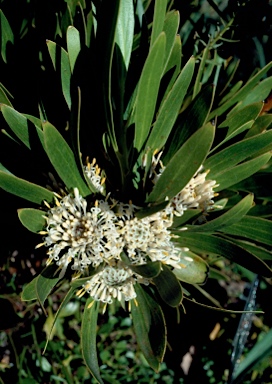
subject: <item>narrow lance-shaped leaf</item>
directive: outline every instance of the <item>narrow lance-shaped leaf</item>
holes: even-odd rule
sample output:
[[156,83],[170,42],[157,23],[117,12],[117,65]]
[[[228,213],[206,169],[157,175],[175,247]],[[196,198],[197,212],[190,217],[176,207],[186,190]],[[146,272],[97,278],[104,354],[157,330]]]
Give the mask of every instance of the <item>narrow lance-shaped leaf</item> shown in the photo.
[[59,46],[55,43],[51,41],[47,40],[47,44],[50,56],[56,71],[60,76],[63,94],[69,109],[71,109],[71,100],[70,89],[71,75],[71,71],[69,59],[68,54],[63,48]]
[[152,26],[151,40],[150,47],[151,48],[160,34],[162,32],[166,13],[167,1],[168,0],[159,0],[154,3],[154,14]]
[[14,36],[11,28],[7,19],[1,9],[0,10],[0,25],[1,31],[0,29],[1,47],[1,54],[3,59],[6,64],[7,62],[7,58],[6,54],[8,42],[13,44],[14,40]]
[[182,103],[187,91],[191,81],[193,75],[195,63],[195,59],[192,57],[186,64],[182,70],[176,81],[164,101],[160,108],[157,118],[154,124],[146,145],[146,148],[152,148],[153,150],[157,149],[160,150],[165,143],[171,131],[176,120],[181,107]]
[[195,252],[202,253],[208,253],[222,256],[230,260],[239,264],[253,272],[258,273],[264,276],[268,277],[272,277],[272,272],[267,264],[245,249],[230,241],[220,237],[208,234],[202,233],[192,233],[184,231],[176,234],[180,236],[175,240],[183,246],[187,247],[191,250]]
[[228,188],[237,183],[245,179],[260,170],[269,160],[272,154],[268,153],[246,162],[229,169],[225,172],[223,172],[216,177],[216,180],[219,185],[215,190],[218,191]]
[[35,128],[31,122],[29,122],[27,118],[23,115],[11,107],[6,105],[2,105],[1,108],[2,113],[7,123],[16,136],[17,136],[26,147],[30,149],[31,147],[31,134],[37,134],[43,145],[43,137],[41,129],[36,126],[36,132],[32,131],[32,127],[35,131]]
[[78,169],[74,155],[72,151],[66,142],[61,135],[54,126],[48,123],[44,125],[44,135],[46,151],[49,158],[52,164],[59,175],[67,187],[69,189],[78,188],[80,194],[84,197],[90,194],[91,192],[83,180]]
[[262,115],[257,118],[252,127],[247,133],[245,137],[246,138],[248,138],[257,135],[266,131],[272,124],[272,115],[270,114],[264,115]]
[[29,201],[42,205],[43,201],[45,200],[49,202],[53,201],[55,195],[50,191],[42,187],[17,177],[11,174],[5,173],[7,172],[0,171],[0,187],[6,191],[15,195],[23,198]]
[[155,371],[158,371],[160,363],[162,362],[166,346],[166,329],[165,322],[161,308],[158,304],[143,288],[136,284],[135,289],[137,296],[135,300],[131,300],[131,313],[138,344],[148,363]]
[[214,90],[213,86],[209,85],[202,89],[201,91],[184,112],[182,112],[176,123],[175,128],[173,131],[166,144],[167,149],[163,160],[167,163],[176,152],[186,141],[189,137],[199,129],[206,123],[207,119],[211,106],[213,100]]
[[262,260],[267,261],[272,261],[272,252],[267,250],[267,249],[258,245],[251,243],[247,240],[242,240],[232,239],[233,242],[236,243],[250,252]]
[[272,66],[272,63],[269,63],[263,68],[244,85],[233,97],[228,100],[222,105],[221,106],[210,113],[209,120],[215,117],[215,116],[219,116],[229,109],[232,106],[246,97],[260,80],[265,74]]
[[133,39],[134,33],[134,15],[133,0],[124,0],[120,2],[115,36],[115,40],[121,50],[125,65],[126,69],[128,69],[132,48]]
[[12,105],[9,99],[7,93],[8,95],[8,92],[3,85],[3,84],[0,83],[0,104],[4,104],[9,106],[12,107]]
[[244,198],[237,204],[226,212],[215,219],[208,222],[206,224],[194,226],[189,226],[188,229],[191,232],[200,232],[204,231],[207,232],[211,232],[220,230],[237,222],[241,220],[244,215],[252,208],[253,202],[253,195],[249,195]]
[[201,89],[201,82],[205,67],[207,63],[207,58],[209,54],[210,50],[208,45],[204,50],[202,56],[198,70],[195,83],[194,85],[193,94],[193,99],[194,99]]
[[165,303],[172,307],[176,307],[180,305],[182,300],[182,291],[181,286],[177,278],[170,269],[166,266],[162,264],[162,269],[161,273],[157,276],[152,279],[155,284],[159,294]]
[[25,208],[23,209],[19,209],[18,211],[18,215],[21,222],[26,228],[32,232],[37,233],[42,230],[45,226],[46,225],[46,221],[44,217],[46,214],[46,212],[39,210],[31,208]]
[[260,113],[263,106],[263,102],[259,102],[252,104],[245,107],[238,112],[227,117],[227,119],[222,122],[218,127],[218,128],[222,128],[227,127],[228,129],[228,135],[247,122],[251,120],[255,120],[258,116]]
[[97,325],[97,320],[99,308],[99,302],[93,301],[93,298],[88,298],[87,302],[86,302],[82,320],[81,335],[81,345],[83,358],[87,367],[96,380],[101,384],[103,384],[103,381],[101,377],[98,363],[96,343]]
[[68,55],[71,68],[71,72],[73,72],[75,64],[77,58],[81,48],[79,31],[74,27],[73,26],[69,26],[67,30],[67,43]]
[[8,174],[12,175],[12,174],[1,162],[0,165],[0,171],[1,171]]
[[263,149],[269,150],[269,145],[271,146],[270,149],[272,149],[272,131],[269,131],[250,138],[242,140],[234,144],[229,146],[223,150],[213,155],[206,159],[204,165],[206,169],[210,169],[209,178],[216,179],[219,174],[222,173],[251,156],[251,157]]
[[241,237],[244,237],[251,240],[263,243],[268,245],[272,245],[272,221],[267,219],[259,218],[252,216],[246,216],[236,223],[231,226],[224,228],[221,231],[225,233]]
[[44,308],[43,306],[45,301],[52,290],[60,279],[59,272],[58,274],[58,269],[59,267],[54,264],[51,264],[45,268],[37,278],[35,281],[35,287],[37,298],[45,313],[46,313]]
[[118,144],[115,135],[115,123],[113,114],[112,95],[112,81],[113,55],[115,44],[115,37],[118,15],[120,4],[120,0],[116,0],[114,1],[106,2],[102,1],[100,7],[100,12],[96,14],[97,24],[96,38],[97,56],[97,70],[95,76],[101,79],[101,89],[97,92],[101,91],[100,96],[103,103],[102,109],[101,122],[107,129],[111,144],[115,152],[118,152]]
[[192,135],[173,157],[169,162],[164,170],[164,171],[156,183],[151,193],[147,198],[147,202],[159,202],[164,201],[167,196],[170,200],[172,198],[184,188],[201,165],[208,153],[213,141],[214,135],[214,128],[210,123],[200,129]]
[[[239,90],[242,86],[243,85],[243,81],[241,80],[234,85],[232,87],[228,93],[219,101],[219,106],[223,104],[228,100],[234,96]],[[230,82],[230,80],[232,76],[232,74],[230,78],[228,81],[228,85]],[[225,89],[227,89],[226,87],[225,85]]]
[[271,93],[272,85],[272,77],[268,77],[255,86],[252,92],[248,92],[246,96],[244,97],[240,103],[239,103],[232,109],[231,114],[236,113],[236,111],[240,110],[245,106],[256,102],[265,100],[269,95]]
[[166,37],[164,32],[162,32],[157,39],[152,48],[147,58],[139,81],[138,90],[136,98],[135,117],[135,134],[134,145],[137,150],[140,151],[149,134],[154,114],[163,67],[165,48]]
[[49,335],[44,348],[43,352],[44,354],[48,344],[48,343],[51,338],[52,332],[55,324],[58,318],[60,313],[62,310],[67,304],[73,296],[75,291],[75,288],[71,287],[64,298],[65,299],[62,299],[61,303],[55,315],[51,328],[49,332]]
[[164,75],[168,76],[172,73],[171,77],[167,83],[167,85],[162,101],[163,102],[166,97],[171,89],[178,76],[180,72],[181,66],[181,64],[182,48],[180,35],[176,35],[175,38],[172,49],[168,58],[166,67],[164,69]]
[[263,106],[263,102],[258,102],[260,103],[255,103],[247,106],[237,113],[230,116],[224,122],[220,124],[218,128],[223,128],[228,127],[228,131],[225,138],[215,147],[212,149],[211,153],[218,150],[217,149],[221,146],[234,137],[251,128],[261,111]]
[[172,11],[167,13],[164,24],[163,29],[166,35],[165,57],[164,70],[163,72],[165,73],[165,70],[168,66],[168,62],[170,59],[171,52],[174,47],[175,43],[175,38],[178,33],[178,29],[180,20],[179,13],[178,11]]

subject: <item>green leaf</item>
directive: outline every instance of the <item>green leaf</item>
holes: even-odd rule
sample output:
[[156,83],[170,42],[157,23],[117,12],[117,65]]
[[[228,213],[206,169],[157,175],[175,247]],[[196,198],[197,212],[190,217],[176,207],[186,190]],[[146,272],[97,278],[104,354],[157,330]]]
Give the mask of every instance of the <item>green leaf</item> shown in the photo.
[[161,273],[157,276],[152,279],[157,289],[160,296],[166,304],[172,307],[176,307],[180,305],[182,301],[182,289],[180,284],[177,278],[169,268],[162,263],[162,268]]
[[90,48],[91,42],[92,33],[94,26],[94,19],[93,15],[92,10],[87,14],[86,20],[86,24],[85,39],[85,43],[88,48]]
[[49,204],[54,198],[54,194],[50,191],[42,187],[24,180],[12,175],[2,171],[0,171],[0,187],[6,191],[15,195],[23,198],[27,200],[41,205],[45,199]]
[[247,106],[237,113],[233,114],[229,117],[222,123],[217,128],[229,128],[225,138],[210,152],[212,152],[229,140],[239,134],[246,130],[250,129],[254,123],[254,121],[259,115],[261,111],[263,106],[263,102],[258,102]]
[[5,104],[11,107],[12,107],[12,105],[7,95],[7,91],[4,86],[0,83],[0,104]]
[[1,162],[0,165],[0,171],[4,171],[2,172],[7,173],[11,175],[12,175],[12,174]]
[[161,308],[157,303],[143,288],[136,284],[135,289],[137,296],[135,300],[131,300],[131,314],[138,344],[148,363],[157,372],[162,361],[164,356],[166,345],[166,327],[164,317]]
[[212,144],[214,136],[214,128],[210,123],[200,129],[191,136],[172,158],[167,165],[162,174],[156,183],[151,193],[147,198],[147,202],[163,202],[167,196],[170,200],[172,198],[184,188],[203,162]]
[[26,117],[28,120],[32,122],[35,126],[41,130],[42,130],[42,123],[40,119],[40,118],[35,117],[31,115],[26,114],[22,114],[22,116]]
[[181,40],[180,35],[176,35],[175,38],[171,52],[167,62],[167,66],[164,69],[164,75],[167,76],[172,73],[172,75],[167,84],[167,85],[162,101],[161,105],[171,89],[177,77],[180,73],[181,65],[181,55],[182,57]]
[[81,333],[81,345],[83,358],[88,369],[95,379],[101,384],[103,384],[103,381],[100,375],[100,372],[98,362],[96,344],[97,324],[97,320],[99,308],[99,302],[93,301],[93,298],[88,298],[85,306],[82,320]]
[[37,299],[36,284],[36,283],[38,276],[36,276],[33,280],[24,287],[21,296],[21,300],[26,301],[36,300]]
[[154,12],[152,28],[151,39],[150,47],[151,49],[160,34],[163,30],[163,27],[166,13],[167,1],[168,0],[160,0],[155,2],[154,8]]
[[124,0],[120,2],[120,4],[116,29],[115,40],[119,47],[122,53],[123,58],[126,69],[128,69],[132,48],[134,32],[134,15],[133,0]]
[[268,77],[255,86],[253,90],[250,92],[248,92],[246,96],[242,99],[240,103],[239,103],[232,109],[231,114],[236,113],[237,110],[241,111],[241,108],[248,105],[256,102],[265,100],[269,95],[271,91],[272,87],[272,77]]
[[237,369],[234,373],[232,383],[236,384],[240,383],[244,376],[246,374],[252,370],[256,364],[263,360],[266,356],[271,356],[272,350],[272,328],[270,331],[261,338],[249,351],[243,360],[239,364]]
[[172,227],[174,229],[186,224],[187,227],[187,224],[191,219],[200,215],[203,211],[200,209],[189,209],[185,211],[184,211],[183,215],[179,217],[175,216],[174,217]]
[[216,179],[218,175],[230,169],[237,164],[238,164],[250,156],[252,157],[260,151],[264,149],[267,151],[272,148],[272,131],[269,131],[250,138],[242,140],[230,146],[210,157],[205,161],[204,166],[206,169],[210,169],[209,177],[212,179]]
[[140,152],[149,133],[155,110],[159,87],[162,74],[164,58],[166,38],[164,32],[162,32],[152,47],[144,65],[139,82],[139,84],[136,98],[135,117],[135,132],[134,147]]
[[56,128],[47,122],[44,126],[44,134],[45,146],[47,154],[50,160],[56,171],[67,187],[71,191],[74,187],[78,188],[80,194],[84,197],[90,194],[91,192],[83,180],[78,169],[74,155],[72,151],[66,142]]
[[249,138],[258,134],[263,133],[272,125],[272,114],[265,114],[267,115],[262,115],[257,118],[252,127],[247,133],[245,137],[245,138]]
[[190,251],[185,252],[181,251],[181,260],[179,264],[181,268],[174,268],[173,272],[178,279],[184,282],[191,284],[204,284],[208,278],[209,272],[209,267],[207,263],[199,256]]
[[61,303],[54,317],[54,319],[50,330],[48,336],[45,347],[44,346],[43,355],[46,349],[52,334],[54,326],[62,310],[67,304],[73,296],[75,291],[75,288],[71,287],[65,296],[64,299],[62,299]]
[[11,28],[9,23],[1,9],[0,10],[0,24],[1,52],[2,57],[4,62],[7,63],[7,59],[6,55],[7,47],[8,43],[14,43],[14,36]]
[[202,254],[206,253],[211,254],[222,256],[236,263],[241,265],[249,270],[253,272],[258,273],[266,277],[272,277],[272,272],[268,265],[264,262],[248,251],[242,247],[230,241],[223,238],[208,234],[200,233],[192,233],[184,231],[184,232],[175,233],[180,236],[176,241],[180,243],[181,246],[188,247],[191,251]]
[[55,277],[57,271],[58,271],[59,267],[55,264],[51,264],[46,267],[37,278],[35,281],[35,286],[36,296],[39,302],[45,313],[47,313],[46,312],[43,306],[45,301],[49,295],[52,290],[60,279],[60,277],[59,276]]
[[61,82],[63,94],[69,109],[71,109],[71,97],[70,92],[71,72],[70,63],[68,53],[61,47],[55,43],[47,39],[47,45],[52,62],[57,73],[59,73],[61,77]]
[[178,11],[172,11],[167,13],[164,24],[163,29],[165,33],[166,37],[165,56],[164,71],[163,71],[165,74],[165,69],[168,68],[168,62],[170,59],[171,52],[174,47],[175,43],[175,38],[178,33],[178,29],[180,20],[179,13]]
[[150,135],[147,141],[146,148],[151,148],[152,152],[156,149],[160,150],[165,143],[171,131],[176,120],[182,105],[185,96],[191,81],[193,75],[195,63],[195,59],[191,58],[186,64],[182,70],[176,81],[167,96],[164,100],[159,110],[156,120],[154,124]]
[[272,252],[262,247],[244,240],[239,240],[235,239],[233,241],[253,254],[260,259],[266,261],[272,261]]
[[188,231],[193,232],[203,232],[201,231],[208,232],[219,231],[224,228],[233,224],[241,220],[243,216],[245,216],[248,211],[252,208],[253,204],[253,195],[251,194],[244,198],[237,204],[227,211],[215,219],[208,222],[206,224],[194,226],[188,226]]
[[193,100],[199,92],[200,92],[202,84],[201,82],[205,68],[207,63],[207,59],[210,52],[210,47],[208,46],[206,46],[203,52],[199,67],[196,78],[194,86],[193,95]]
[[215,188],[216,191],[220,191],[224,189],[228,188],[237,183],[247,178],[259,170],[270,160],[271,154],[267,153],[252,160],[250,160],[219,174],[216,178],[216,181],[219,185],[219,187]]
[[67,44],[68,54],[71,70],[71,72],[73,72],[75,64],[77,58],[81,48],[79,31],[74,27],[73,26],[69,26],[67,30]]
[[128,265],[131,270],[145,278],[153,278],[159,275],[161,271],[161,263],[158,261],[154,261],[156,262],[149,262],[145,264],[141,265],[136,265],[130,264]]
[[[241,191],[250,192],[257,196],[258,197],[266,198],[266,199],[271,197],[271,190],[270,186],[267,182],[267,173],[262,172],[258,172],[244,180],[232,186],[232,189],[236,191]],[[266,205],[266,209],[269,213],[269,209]],[[255,213],[254,216],[256,216]]]
[[248,239],[269,245],[272,245],[272,235],[271,237],[272,229],[272,221],[265,219],[252,216],[245,216],[238,222],[228,227],[221,230],[222,232],[236,236],[248,238]]
[[23,209],[19,209],[18,211],[18,215],[21,222],[29,231],[36,233],[40,232],[46,225],[46,221],[44,217],[46,214],[46,212],[40,210],[29,208],[25,208]]
[[215,117],[215,116],[219,116],[225,112],[231,107],[238,102],[244,99],[247,95],[251,93],[251,92],[255,86],[265,74],[272,66],[272,62],[268,64],[263,68],[254,76],[231,98],[218,108],[211,112],[210,117],[209,115],[209,120]]
[[241,80],[237,82],[230,90],[228,94],[227,94],[220,100],[219,105],[221,105],[223,104],[237,93],[243,84],[243,81]]
[[209,113],[213,98],[214,90],[213,86],[205,86],[197,96],[190,104],[188,108],[181,114],[173,131],[171,136],[169,138],[167,145],[168,149],[164,157],[164,162],[167,163],[170,159],[177,151],[181,146],[188,138],[205,124],[207,117]]
[[[118,152],[118,144],[115,135],[116,129],[121,128],[118,124],[116,128],[114,122],[113,110],[112,87],[112,76],[114,51],[118,51],[115,46],[115,37],[118,14],[121,0],[114,0],[116,1],[105,2],[101,2],[99,14],[96,14],[97,24],[96,40],[97,54],[97,61],[95,77],[100,78],[101,95],[103,104],[100,119],[100,125],[107,127],[108,132],[111,144],[115,152]],[[100,94],[99,88],[95,93],[99,92],[98,95]],[[116,107],[120,107],[119,102]],[[122,97],[118,93],[119,98]]]
[[[33,123],[29,123],[28,119],[20,113],[11,107],[6,105],[2,105],[1,108],[2,113],[7,123],[11,129],[15,134],[22,142],[24,144],[30,149],[31,147],[31,133],[33,132],[32,128],[34,128],[35,129],[32,124]],[[39,137],[42,138],[42,132],[39,128],[35,127]]]

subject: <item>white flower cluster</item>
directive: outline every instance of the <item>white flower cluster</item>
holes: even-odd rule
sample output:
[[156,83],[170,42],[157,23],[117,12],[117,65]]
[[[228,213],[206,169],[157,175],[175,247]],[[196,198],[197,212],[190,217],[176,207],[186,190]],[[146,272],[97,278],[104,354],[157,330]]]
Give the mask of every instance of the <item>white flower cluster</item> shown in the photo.
[[[198,208],[205,212],[210,210],[214,204],[213,198],[219,195],[212,190],[218,186],[215,180],[206,180],[206,176],[208,175],[209,171],[202,172],[204,166],[200,166],[199,168],[187,185],[173,198],[171,199],[167,208],[168,212],[172,212],[176,216],[182,216],[187,209]],[[158,153],[154,152],[152,159],[150,178],[152,178],[153,183],[156,183],[158,179],[164,171],[165,167],[160,159],[163,152]],[[159,166],[158,172],[155,171]]]
[[[149,261],[159,261],[176,268],[180,268],[180,248],[172,241],[174,236],[169,229],[173,223],[173,215],[182,215],[187,208],[200,207],[205,210],[211,203],[214,193],[212,189],[216,182],[204,180],[207,173],[197,173],[183,190],[171,200],[165,209],[152,215],[139,219],[134,214],[140,209],[131,203],[124,203],[108,198],[101,200],[97,200],[91,205],[80,195],[78,189],[74,188],[74,193],[56,200],[56,205],[52,208],[48,205],[49,209],[46,216],[47,224],[45,231],[40,232],[44,237],[44,241],[41,245],[49,247],[48,256],[49,254],[48,264],[55,260],[61,271],[59,277],[63,277],[69,264],[78,276],[88,273],[88,267],[98,267],[97,272],[84,284],[82,292],[88,292],[94,300],[111,303],[114,299],[128,301],[134,298],[136,294],[133,286],[137,281],[148,284],[148,280],[133,272],[122,259],[120,255],[125,254],[130,263],[134,265],[142,265]],[[94,162],[86,173],[95,186],[94,176],[96,176],[97,190],[101,190],[102,186],[99,168],[94,167]],[[184,252],[189,249],[183,247]]]
[[96,163],[96,159],[93,159],[92,163],[87,162],[87,165],[84,170],[87,177],[95,188],[96,188],[97,192],[101,193],[102,195],[105,191],[105,186],[104,184],[105,180],[106,179],[101,176],[101,170]]

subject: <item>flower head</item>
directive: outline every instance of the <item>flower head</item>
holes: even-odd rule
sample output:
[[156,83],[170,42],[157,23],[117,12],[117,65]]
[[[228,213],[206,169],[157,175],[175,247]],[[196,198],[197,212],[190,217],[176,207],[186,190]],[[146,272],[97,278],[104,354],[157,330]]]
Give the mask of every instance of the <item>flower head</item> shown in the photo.
[[50,209],[47,215],[47,235],[45,238],[45,245],[50,247],[49,252],[49,262],[55,260],[62,269],[66,269],[69,263],[73,261],[72,269],[82,272],[89,265],[96,267],[105,260],[109,260],[114,257],[118,257],[121,251],[122,247],[120,236],[115,225],[116,217],[104,200],[103,203],[96,201],[95,205],[87,210],[87,201],[79,195],[78,189],[74,188],[74,197],[70,194],[64,197],[54,208]]
[[118,262],[116,265],[107,265],[102,271],[98,273],[89,280],[83,287],[84,290],[89,293],[92,298],[97,301],[102,301],[100,302],[111,304],[114,298],[121,302],[123,300],[128,301],[136,297],[136,293],[133,286],[135,282],[132,271],[130,269],[122,267]]
[[[69,194],[59,200],[56,198],[56,206],[51,209],[50,205],[46,217],[47,223],[46,230],[41,233],[46,235],[43,244],[49,247],[49,263],[54,260],[61,270],[60,277],[63,277],[70,262],[71,268],[80,274],[88,274],[88,266],[95,268],[100,267],[99,271],[91,277],[83,287],[83,292],[88,292],[95,300],[110,304],[114,299],[127,301],[133,299],[136,295],[134,288],[135,282],[148,284],[148,280],[136,274],[128,265],[143,265],[149,262],[159,261],[175,268],[180,268],[181,251],[187,252],[189,248],[181,248],[176,245],[171,230],[174,215],[181,216],[186,209],[193,208],[200,208],[204,211],[208,210],[213,203],[215,181],[206,179],[208,172],[201,172],[201,167],[185,187],[173,198],[169,202],[165,209],[144,218],[138,218],[136,214],[140,208],[130,202],[124,203],[111,198],[109,194],[104,199],[89,202],[80,195],[76,187],[73,194]],[[100,169],[93,160],[92,164],[88,164],[85,172],[100,193],[104,192]],[[150,177],[156,182],[163,172],[165,168],[160,160],[162,153],[154,154],[152,160]],[[124,264],[123,255],[126,255],[128,264]],[[155,169],[160,166],[158,173]]]

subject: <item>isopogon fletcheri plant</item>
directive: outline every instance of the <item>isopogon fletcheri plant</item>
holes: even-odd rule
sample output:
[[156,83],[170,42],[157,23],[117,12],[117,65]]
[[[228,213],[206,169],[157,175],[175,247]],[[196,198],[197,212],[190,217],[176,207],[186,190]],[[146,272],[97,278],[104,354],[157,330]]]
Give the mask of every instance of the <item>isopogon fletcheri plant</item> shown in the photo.
[[[48,55],[59,78],[63,100],[65,126],[56,127],[48,121],[44,107],[39,105],[40,117],[23,114],[13,107],[5,90],[1,88],[2,101],[1,110],[9,137],[14,140],[14,145],[24,145],[44,172],[35,181],[35,175],[30,175],[31,182],[9,172],[3,161],[0,173],[0,184],[2,188],[31,202],[31,208],[19,209],[19,219],[26,228],[37,234],[37,247],[44,249],[45,270],[26,286],[22,294],[22,300],[38,300],[42,307],[51,291],[61,284],[69,289],[54,320],[70,299],[76,297],[85,304],[81,329],[82,352],[86,365],[98,382],[102,383],[96,351],[97,316],[113,303],[123,306],[131,314],[138,343],[149,365],[157,371],[163,359],[167,340],[162,303],[183,311],[183,299],[194,301],[189,289],[205,283],[210,271],[215,271],[217,258],[226,258],[260,275],[271,277],[271,221],[255,214],[254,209],[263,205],[263,196],[253,196],[256,175],[271,172],[272,131],[270,118],[264,119],[263,104],[271,89],[271,77],[265,77],[272,66],[272,62],[254,74],[245,84],[232,84],[233,72],[228,61],[219,57],[216,49],[224,34],[230,31],[231,21],[211,36],[201,51],[196,40],[196,50],[186,62],[182,60],[179,13],[171,8],[167,1],[155,1],[150,24],[145,23],[151,12],[148,3],[129,0],[103,1],[87,1],[70,9],[71,25],[63,25],[62,46],[47,40]],[[220,69],[227,80],[223,91],[219,92]]]
[[[174,242],[177,236],[171,233],[174,215],[181,217],[185,210],[200,207],[204,213],[213,207],[214,187],[215,181],[205,180],[207,173],[198,172],[182,190],[170,200],[164,209],[143,218],[137,218],[137,212],[141,209],[130,202],[124,203],[111,198],[109,193],[105,198],[88,202],[79,193],[77,188],[71,193],[63,197],[59,196],[55,197],[55,205],[52,209],[47,202],[48,212],[44,217],[46,221],[46,229],[40,232],[44,237],[44,242],[38,245],[49,247],[47,265],[54,261],[60,270],[59,278],[63,278],[69,264],[75,273],[74,279],[83,276],[89,275],[89,267],[96,268],[96,273],[84,284],[80,295],[87,291],[94,300],[110,304],[115,299],[122,301],[128,301],[137,297],[134,287],[134,283],[142,283],[148,285],[150,280],[137,272],[137,266],[143,266],[150,262],[160,262],[176,269],[182,269],[184,265],[181,260],[194,261],[187,253],[190,249],[181,247]],[[99,168],[88,165],[85,171],[87,176],[99,191],[104,191]],[[184,227],[178,230],[185,230],[188,228]],[[159,267],[156,274],[160,271]],[[156,164],[155,160],[152,164]]]

